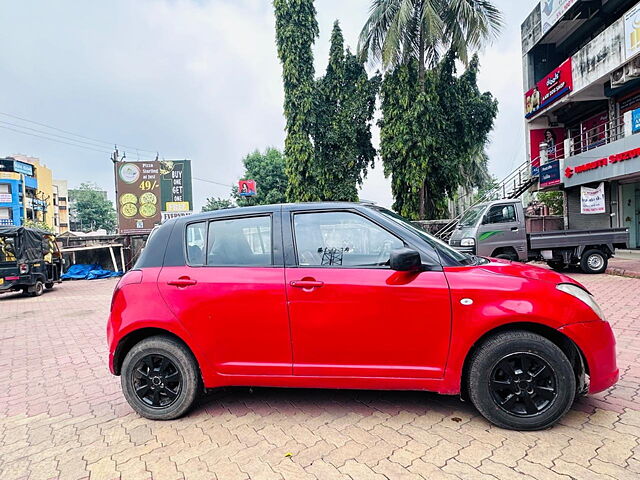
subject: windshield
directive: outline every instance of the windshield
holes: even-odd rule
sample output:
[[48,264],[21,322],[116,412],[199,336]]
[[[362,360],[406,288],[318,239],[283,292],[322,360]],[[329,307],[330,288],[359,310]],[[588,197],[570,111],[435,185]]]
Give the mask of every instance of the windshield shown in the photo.
[[401,225],[407,228],[431,245],[438,253],[442,257],[459,264],[468,265],[473,263],[474,261],[471,257],[463,253],[457,251],[445,243],[421,229],[417,227],[410,221],[392,211],[382,208],[378,208],[378,211],[396,223]]
[[463,216],[459,223],[459,227],[466,227],[475,226],[485,209],[487,205],[478,205],[468,210]]

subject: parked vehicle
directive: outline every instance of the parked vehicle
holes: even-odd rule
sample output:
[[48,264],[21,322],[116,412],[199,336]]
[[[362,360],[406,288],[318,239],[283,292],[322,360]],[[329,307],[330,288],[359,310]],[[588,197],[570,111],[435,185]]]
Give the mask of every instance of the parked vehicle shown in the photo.
[[426,390],[467,397],[488,420],[502,427],[529,431],[550,426],[567,412],[577,395],[600,392],[618,381],[614,334],[593,297],[575,280],[547,269],[460,253],[388,210],[371,205],[343,203],[320,203],[253,207],[218,211],[170,220],[154,232],[135,268],[121,279],[114,292],[107,330],[111,373],[120,375],[124,395],[135,411],[150,419],[172,419],[187,413],[202,387],[245,386]]
[[62,256],[55,239],[55,235],[40,229],[10,226],[0,226],[0,293],[16,291],[21,291],[32,296],[39,296],[47,289],[52,289],[56,283],[60,283],[63,266]]
[[545,260],[553,270],[561,271],[570,266],[579,266],[585,273],[596,274],[606,272],[609,258],[614,255],[616,248],[627,248],[629,239],[628,228],[585,230],[574,230],[527,233],[524,210],[520,200],[501,200],[480,204],[470,209],[462,218],[448,243],[458,250],[469,254],[525,262],[533,260]]

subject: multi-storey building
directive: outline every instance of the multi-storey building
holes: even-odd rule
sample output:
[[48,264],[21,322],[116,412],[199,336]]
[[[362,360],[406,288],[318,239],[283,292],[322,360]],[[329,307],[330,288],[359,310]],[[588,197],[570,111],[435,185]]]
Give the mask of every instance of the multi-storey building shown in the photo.
[[68,185],[66,180],[58,180],[54,179],[53,182],[54,198],[53,202],[54,210],[54,224],[55,232],[59,234],[69,231],[69,212]]
[[14,225],[18,226],[23,224],[25,220],[33,220],[37,218],[36,210],[34,208],[38,193],[38,183],[35,173],[35,168],[32,164],[20,161],[12,157],[0,159],[0,225]]
[[640,3],[636,0],[542,0],[522,25],[523,71],[527,146],[534,173],[540,176],[540,189],[558,189],[564,192],[565,226],[572,229],[629,227],[631,248],[640,248],[640,134]]

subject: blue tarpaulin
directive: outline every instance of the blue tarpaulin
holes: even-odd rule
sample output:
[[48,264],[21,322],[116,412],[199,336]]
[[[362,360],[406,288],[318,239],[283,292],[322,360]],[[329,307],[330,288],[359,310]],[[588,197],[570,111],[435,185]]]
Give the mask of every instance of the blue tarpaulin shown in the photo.
[[100,279],[121,276],[123,272],[116,272],[103,269],[100,265],[94,264],[92,265],[84,264],[71,265],[68,270],[60,277],[65,280],[70,279],[78,280],[76,279]]

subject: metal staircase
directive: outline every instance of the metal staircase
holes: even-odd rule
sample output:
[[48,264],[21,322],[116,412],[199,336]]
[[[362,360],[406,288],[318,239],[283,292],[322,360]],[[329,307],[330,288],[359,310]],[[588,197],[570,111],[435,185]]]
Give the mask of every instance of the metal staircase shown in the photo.
[[477,199],[456,217],[448,223],[436,233],[437,237],[444,241],[448,241],[453,232],[456,228],[461,218],[466,214],[468,210],[482,203],[495,200],[519,198],[538,181],[539,178],[531,175],[531,161],[527,160],[496,185],[496,186],[484,195]]

